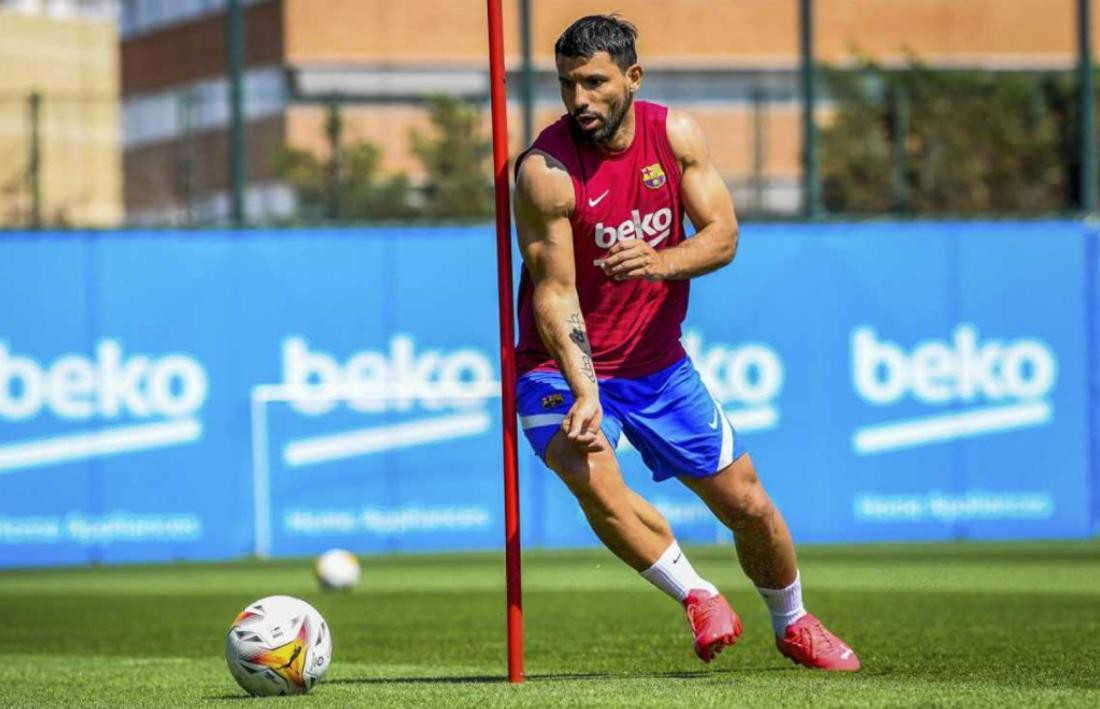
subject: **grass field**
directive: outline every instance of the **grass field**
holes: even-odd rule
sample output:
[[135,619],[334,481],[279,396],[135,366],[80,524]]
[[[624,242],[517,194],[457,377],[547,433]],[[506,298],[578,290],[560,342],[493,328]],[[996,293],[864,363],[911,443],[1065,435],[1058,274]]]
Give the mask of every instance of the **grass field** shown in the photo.
[[[532,552],[524,560],[527,683],[513,686],[505,681],[504,593],[501,554],[365,557],[363,585],[351,594],[322,594],[315,589],[309,560],[0,572],[0,706],[261,706],[623,706],[1100,706],[1100,543],[1084,542],[803,548],[801,562],[807,605],[861,654],[865,669],[857,675],[828,675],[793,667],[775,651],[763,605],[735,566],[728,546],[689,549],[696,567],[721,586],[747,625],[740,643],[706,666],[694,658],[685,619],[677,606],[603,551]],[[306,598],[328,618],[335,638],[334,664],[324,684],[307,697],[248,699],[223,666],[222,649],[228,623],[249,601],[277,592]]]

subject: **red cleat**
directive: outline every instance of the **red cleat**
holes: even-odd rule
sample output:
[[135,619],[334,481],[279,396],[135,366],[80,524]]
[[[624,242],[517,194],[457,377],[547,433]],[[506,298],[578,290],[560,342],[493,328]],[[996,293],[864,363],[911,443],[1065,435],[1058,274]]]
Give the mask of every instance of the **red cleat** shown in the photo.
[[735,644],[742,631],[741,621],[721,594],[710,596],[706,590],[696,589],[691,591],[683,603],[687,614],[689,624],[695,637],[694,649],[699,658],[705,662],[709,662],[726,647]]
[[854,651],[824,627],[814,615],[807,614],[788,626],[783,637],[776,639],[778,650],[794,663],[813,668],[833,671],[856,672],[862,667]]

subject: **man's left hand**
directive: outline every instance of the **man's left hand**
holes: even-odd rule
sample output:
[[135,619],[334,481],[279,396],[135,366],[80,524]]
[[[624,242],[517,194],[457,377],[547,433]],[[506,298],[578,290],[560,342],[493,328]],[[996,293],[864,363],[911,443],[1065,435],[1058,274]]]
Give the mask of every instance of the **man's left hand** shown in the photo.
[[619,241],[612,246],[603,265],[604,273],[615,280],[639,279],[658,280],[666,277],[664,259],[662,254],[649,245],[644,239],[634,238]]

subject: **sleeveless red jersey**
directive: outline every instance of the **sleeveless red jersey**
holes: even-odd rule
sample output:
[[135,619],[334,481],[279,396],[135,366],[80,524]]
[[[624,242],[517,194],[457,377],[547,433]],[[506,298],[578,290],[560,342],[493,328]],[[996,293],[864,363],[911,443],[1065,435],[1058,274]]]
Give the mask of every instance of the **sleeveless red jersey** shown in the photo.
[[[517,167],[532,149],[545,153],[562,162],[572,178],[576,204],[571,218],[576,274],[576,286],[598,376],[635,378],[650,375],[686,355],[680,341],[680,327],[688,308],[689,280],[615,280],[605,275],[600,265],[610,249],[618,240],[643,238],[657,250],[677,245],[685,238],[680,190],[680,165],[669,144],[666,131],[667,108],[650,102],[634,101],[636,132],[631,146],[620,153],[606,153],[573,140],[567,115],[543,131],[527,152],[517,160]],[[517,367],[519,374],[534,370],[557,370],[557,365],[542,341],[535,322],[532,279],[526,267],[522,268],[518,300],[519,342],[517,346]]]

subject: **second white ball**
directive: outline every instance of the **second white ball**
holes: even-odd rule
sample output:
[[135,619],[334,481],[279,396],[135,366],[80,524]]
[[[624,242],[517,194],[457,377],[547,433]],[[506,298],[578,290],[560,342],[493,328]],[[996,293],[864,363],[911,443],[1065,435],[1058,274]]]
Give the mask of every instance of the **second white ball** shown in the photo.
[[361,569],[357,558],[348,551],[341,549],[331,549],[319,556],[315,563],[315,573],[319,582],[323,588],[333,590],[348,590],[355,587],[359,582],[361,575]]

